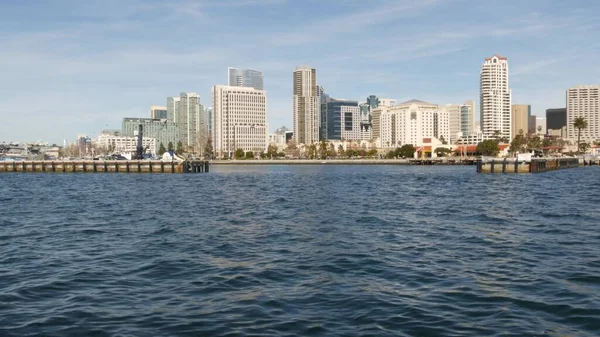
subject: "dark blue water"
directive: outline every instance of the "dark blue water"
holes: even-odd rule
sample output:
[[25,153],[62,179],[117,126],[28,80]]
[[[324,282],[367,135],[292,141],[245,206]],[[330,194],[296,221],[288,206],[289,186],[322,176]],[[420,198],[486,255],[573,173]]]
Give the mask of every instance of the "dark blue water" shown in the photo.
[[214,167],[210,174],[184,175],[89,174],[0,174],[0,336],[600,336],[600,167],[582,168],[532,175],[477,175],[472,167],[312,166]]

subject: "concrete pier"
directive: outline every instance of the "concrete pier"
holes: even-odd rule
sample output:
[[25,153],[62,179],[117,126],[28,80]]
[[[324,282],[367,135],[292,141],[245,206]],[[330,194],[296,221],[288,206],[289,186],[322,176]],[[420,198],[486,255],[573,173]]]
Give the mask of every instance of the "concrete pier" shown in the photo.
[[584,162],[577,158],[547,158],[533,159],[530,161],[519,161],[513,158],[510,159],[507,158],[503,159],[495,159],[484,161],[480,159],[476,164],[478,173],[538,173],[563,169],[580,167]]
[[106,161],[88,160],[86,161],[4,161],[0,162],[0,172],[29,172],[33,173],[37,172],[42,173],[205,173],[209,172],[209,165],[208,161],[191,161],[175,162],[140,160],[128,160]]

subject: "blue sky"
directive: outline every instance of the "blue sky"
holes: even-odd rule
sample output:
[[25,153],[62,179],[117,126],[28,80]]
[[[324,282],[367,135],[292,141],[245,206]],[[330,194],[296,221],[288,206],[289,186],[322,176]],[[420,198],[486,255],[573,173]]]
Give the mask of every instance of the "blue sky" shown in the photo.
[[63,138],[72,140],[78,132],[94,136],[104,128],[120,128],[122,117],[149,116],[150,105],[166,105],[166,96],[174,96],[184,91],[199,93],[203,104],[210,105],[210,88],[216,84],[226,84],[228,66],[263,70],[268,98],[268,120],[272,130],[282,125],[292,127],[292,73],[297,65],[306,64],[316,68],[318,81],[332,97],[361,100],[370,94],[403,100],[415,98],[439,104],[456,103],[478,98],[478,75],[484,58],[496,54],[508,57],[514,104],[531,104],[534,115],[543,115],[546,108],[564,106],[566,87],[600,82],[600,20],[600,0],[549,1],[393,0],[172,0],[168,1],[116,0],[90,1],[68,0],[29,1],[23,0],[0,0],[0,141],[37,141],[62,142]]

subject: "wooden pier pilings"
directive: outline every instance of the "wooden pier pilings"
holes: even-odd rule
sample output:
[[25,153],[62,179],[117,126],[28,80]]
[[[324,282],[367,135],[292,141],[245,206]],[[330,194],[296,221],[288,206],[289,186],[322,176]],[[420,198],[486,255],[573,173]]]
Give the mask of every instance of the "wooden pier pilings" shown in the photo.
[[478,173],[538,173],[570,168],[575,168],[580,166],[580,162],[578,158],[561,158],[539,159],[533,159],[529,162],[525,161],[520,161],[513,159],[510,160],[506,158],[504,159],[494,159],[487,161],[478,160],[476,164]]
[[208,161],[189,161],[177,162],[161,161],[139,160],[126,160],[104,161],[93,160],[79,161],[6,161],[0,162],[0,172],[25,172],[56,173],[160,173],[205,173],[209,172],[209,165]]

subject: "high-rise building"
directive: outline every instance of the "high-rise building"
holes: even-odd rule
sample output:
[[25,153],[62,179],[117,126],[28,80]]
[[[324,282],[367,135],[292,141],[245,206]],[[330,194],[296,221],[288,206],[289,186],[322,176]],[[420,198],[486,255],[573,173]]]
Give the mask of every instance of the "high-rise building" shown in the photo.
[[[382,107],[381,112],[380,121],[381,147],[390,148],[395,148],[407,144],[411,144],[414,146],[419,146],[423,144],[423,139],[434,137],[438,139],[450,139],[449,113],[443,109],[439,109],[438,105],[418,100],[411,100],[391,107]],[[375,109],[378,113],[380,109]]]
[[517,136],[521,131],[525,135],[529,133],[529,126],[531,114],[531,105],[514,104],[511,108],[512,112],[511,119],[512,126],[511,127],[511,131],[513,138]]
[[547,126],[547,130],[560,130],[567,125],[567,108],[557,108],[555,109],[547,109],[546,112]]
[[167,112],[167,108],[163,106],[151,106],[151,118],[154,119],[167,119],[168,114]]
[[264,90],[264,77],[263,73],[258,71],[247,69],[241,69],[229,67],[228,70],[228,86],[251,87],[258,90]]
[[297,143],[306,144],[311,144],[319,141],[319,134],[321,118],[320,114],[321,106],[321,102],[319,94],[321,91],[317,84],[316,73],[316,69],[305,66],[298,66],[293,74],[293,107],[294,131],[293,133]]
[[245,152],[261,153],[267,149],[268,142],[267,105],[267,99],[265,91],[247,87],[240,87],[217,85],[212,88],[212,136],[215,153],[220,157],[227,156],[232,157],[237,149],[241,149]]
[[170,122],[177,123],[177,110],[180,99],[180,97],[168,97],[167,100],[167,120]]
[[124,118],[122,124],[122,131],[120,136],[129,137],[133,137],[137,136],[138,126],[142,124],[143,130],[143,136],[146,137],[156,139],[156,148],[160,148],[161,143],[166,150],[171,142],[175,148],[179,140],[178,133],[178,128],[176,124],[164,119],[140,118]]
[[360,109],[357,101],[343,100],[335,99],[327,97],[327,99],[323,102],[321,111],[322,117],[325,116],[325,133],[322,140],[340,140],[343,138],[349,140],[360,140]]
[[575,118],[582,117],[586,120],[588,124],[587,128],[581,130],[581,140],[586,142],[593,141],[600,139],[600,85],[583,85],[567,89],[567,137],[571,139],[577,139],[578,135],[578,131],[573,125]]
[[528,129],[528,133],[531,134],[535,134],[536,132],[536,117],[535,115],[531,115],[530,117],[529,115]]
[[490,138],[494,137],[495,132],[499,131],[501,136],[512,139],[511,124],[511,91],[509,87],[509,70],[507,58],[495,55],[486,59],[482,67],[480,75],[480,119],[481,127],[484,137]]
[[198,94],[194,93],[181,93],[176,112],[176,124],[178,125],[179,133],[179,139],[185,147],[192,148],[198,153],[202,153],[206,139],[206,125],[204,119],[204,108],[200,103],[200,98]]
[[449,129],[450,139],[444,139],[450,143],[455,143],[458,139],[471,133],[472,133],[474,118],[474,101],[468,101],[463,104],[448,104],[443,107],[448,112],[449,120]]

